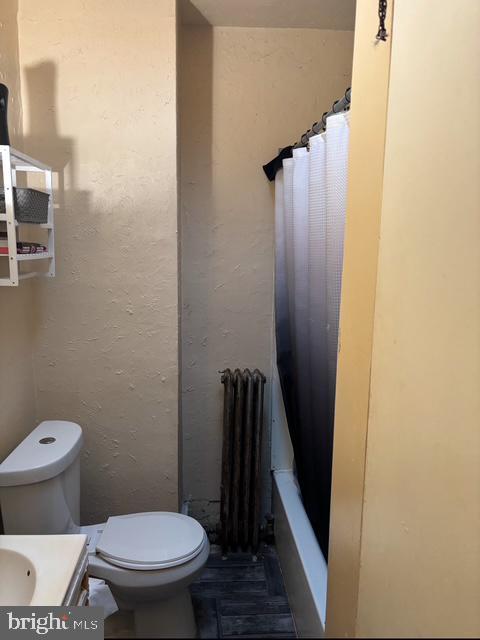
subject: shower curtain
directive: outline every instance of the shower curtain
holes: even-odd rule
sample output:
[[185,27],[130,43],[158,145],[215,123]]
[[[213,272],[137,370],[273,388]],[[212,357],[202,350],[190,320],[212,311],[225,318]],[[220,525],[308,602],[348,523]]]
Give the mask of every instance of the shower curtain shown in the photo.
[[305,508],[324,554],[328,557],[328,543],[336,374],[346,198],[349,137],[349,113],[329,116],[325,133],[310,138],[310,149],[294,149],[293,157],[283,161],[283,171],[277,172],[275,188],[276,248],[275,307],[276,319],[277,364],[289,428],[294,451],[296,471]]

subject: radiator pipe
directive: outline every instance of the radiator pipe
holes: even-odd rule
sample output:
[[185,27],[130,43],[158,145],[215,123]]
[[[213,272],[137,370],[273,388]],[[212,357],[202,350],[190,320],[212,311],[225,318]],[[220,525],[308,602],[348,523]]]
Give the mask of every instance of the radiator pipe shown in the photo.
[[224,386],[224,403],[223,426],[222,474],[221,483],[221,511],[220,515],[221,525],[221,545],[223,555],[227,552],[230,533],[230,521],[229,514],[230,510],[231,480],[230,475],[232,467],[232,432],[233,420],[234,400],[233,377],[230,369],[226,369],[222,375],[221,381]]
[[242,372],[237,368],[234,373],[235,406],[234,411],[233,460],[233,468],[232,491],[237,498],[231,501],[231,520],[232,524],[231,533],[231,543],[234,550],[238,549],[239,541],[240,494],[241,488],[241,471],[242,451],[241,447],[242,443],[242,424],[244,409],[244,393],[242,376]]
[[263,409],[264,387],[266,380],[265,376],[256,368],[253,375],[255,394],[256,392],[255,413],[254,442],[253,453],[254,457],[253,470],[253,479],[254,493],[252,527],[252,554],[257,555],[259,544],[260,515],[261,499],[261,452],[263,424]]
[[242,547],[246,552],[252,534],[251,527],[250,507],[252,474],[252,440],[253,420],[254,386],[251,371],[246,369],[243,374],[243,384],[246,390],[245,407],[245,416],[243,444],[244,459],[242,467],[243,474],[242,483]]

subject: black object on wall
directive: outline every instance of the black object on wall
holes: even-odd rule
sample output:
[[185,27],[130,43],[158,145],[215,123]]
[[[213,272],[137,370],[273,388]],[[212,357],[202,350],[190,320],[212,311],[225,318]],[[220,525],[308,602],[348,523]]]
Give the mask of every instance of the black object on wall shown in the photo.
[[0,145],[10,145],[10,142],[8,128],[8,98],[9,92],[7,86],[3,84],[0,84]]
[[222,374],[221,381],[224,387],[223,451],[222,456],[221,501],[221,536],[222,552],[250,549],[255,555],[259,545],[261,495],[261,447],[263,424],[263,408],[265,377],[257,368],[253,373],[247,369],[243,371],[226,369]]

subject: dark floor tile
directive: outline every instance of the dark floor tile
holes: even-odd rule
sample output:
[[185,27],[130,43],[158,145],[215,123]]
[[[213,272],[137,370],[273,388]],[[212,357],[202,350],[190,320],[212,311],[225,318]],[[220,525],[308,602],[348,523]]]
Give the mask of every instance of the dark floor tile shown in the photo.
[[263,564],[258,564],[240,565],[227,563],[222,566],[206,567],[202,573],[199,580],[201,582],[212,582],[259,581],[265,581],[265,570]]
[[219,638],[217,603],[216,598],[197,597],[192,594],[192,601],[197,624],[198,634],[200,639],[215,639]]
[[274,548],[263,545],[257,559],[246,553],[231,553],[225,558],[217,552],[211,555],[203,572],[190,587],[200,638],[240,638],[244,640],[266,638],[279,639],[296,637],[294,625],[284,587],[279,562]]
[[242,552],[228,553],[224,556],[219,552],[216,552],[211,554],[207,562],[207,566],[220,566],[226,563],[233,564],[250,564],[254,562],[253,557],[251,553]]
[[220,636],[223,638],[238,638],[242,640],[264,640],[269,639],[276,640],[285,639],[293,640],[297,637],[294,631],[293,633],[285,633],[275,632],[277,633],[267,634],[256,633],[252,634],[244,634],[237,636]]
[[222,637],[226,637],[250,635],[265,635],[274,636],[277,634],[294,634],[294,628],[291,615],[289,614],[265,614],[241,616],[221,616],[220,621],[220,625]]
[[248,581],[226,582],[194,582],[191,586],[191,592],[196,595],[206,597],[223,597],[227,595],[238,594],[253,594],[268,595],[266,579],[262,581]]
[[269,552],[264,555],[263,562],[265,569],[265,574],[267,582],[267,586],[269,594],[273,595],[286,597],[286,592],[279,562],[276,556]]
[[217,610],[221,616],[239,616],[263,614],[290,614],[290,607],[287,599],[283,597],[268,596],[264,597],[259,596],[254,600],[251,599],[243,601],[234,598],[230,599],[222,599],[218,601]]

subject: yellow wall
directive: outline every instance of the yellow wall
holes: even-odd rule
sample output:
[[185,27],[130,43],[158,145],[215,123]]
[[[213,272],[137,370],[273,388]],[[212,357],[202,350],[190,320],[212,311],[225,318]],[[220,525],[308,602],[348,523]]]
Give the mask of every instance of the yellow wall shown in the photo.
[[50,162],[60,175],[56,197],[60,207],[56,217],[57,278],[36,285],[37,327],[35,358],[38,419],[61,418],[76,421],[84,427],[86,439],[83,461],[83,517],[86,522],[98,521],[110,514],[177,507],[178,431],[178,349],[176,111],[176,32],[174,0],[143,0],[141,9],[129,0],[20,1],[19,28],[26,152]]
[[[222,433],[223,390],[218,371],[228,367],[259,367],[271,378],[273,315],[273,252],[274,236],[273,191],[261,167],[277,153],[278,147],[293,143],[350,85],[353,32],[293,29],[187,27],[182,30],[181,118],[182,198],[183,368],[184,496],[192,498],[192,513],[209,524],[215,522],[218,510]],[[265,448],[266,469],[265,486],[269,483],[268,464],[270,451]],[[269,417],[268,387],[264,409]]]
[[[352,178],[348,222],[335,445],[332,540],[329,574],[328,636],[371,637],[477,637],[480,633],[480,322],[480,266],[478,244],[480,233],[480,130],[477,117],[480,111],[480,42],[480,4],[473,0],[434,3],[425,1],[395,3],[386,128],[377,112],[366,114],[361,126],[376,139],[386,132],[383,185],[379,179],[374,188],[382,199],[380,227],[357,193],[359,142],[361,137],[355,129],[356,110],[352,110]],[[351,260],[363,250],[370,252],[364,238],[379,236],[378,269],[360,279],[351,272]],[[372,67],[360,70],[367,56],[365,43],[354,61],[354,95],[365,95]],[[388,57],[375,71],[381,91],[388,71]],[[372,349],[363,355],[354,339],[363,331],[367,337],[362,344]],[[370,9],[363,0],[358,5],[361,26]],[[353,285],[368,298],[354,304]],[[354,237],[352,230],[363,219],[365,230]],[[371,304],[372,279],[376,278],[376,298]],[[343,621],[338,608],[343,598]],[[353,319],[364,327],[352,328]],[[356,386],[345,378],[358,379]],[[371,376],[366,365],[371,360]]]
[[480,3],[474,0],[436,2],[434,15],[427,0],[396,4],[385,160],[385,172],[376,305],[366,471],[357,634],[361,636],[417,636],[478,637],[480,633],[480,193],[480,39]]
[[[362,98],[354,101],[350,116],[351,137],[350,148],[348,206],[345,235],[344,264],[337,378],[337,396],[335,424],[329,565],[327,631],[331,637],[355,634],[356,608],[358,596],[359,567],[365,464],[366,435],[369,406],[369,396],[380,221],[381,217],[385,138],[391,39],[379,46],[372,37],[372,25],[376,25],[378,6],[368,0],[357,0],[352,86],[352,95]],[[391,31],[391,11],[389,11],[387,29]]]
[[[32,357],[34,333],[32,288],[30,282],[24,282],[20,288],[0,287],[0,294],[0,439],[0,461],[8,454],[28,432],[34,423],[35,415],[35,401]],[[12,145],[22,147],[22,114],[19,65],[17,17],[17,0],[2,0],[0,11],[0,82],[7,85],[10,91],[9,110],[9,131]]]

